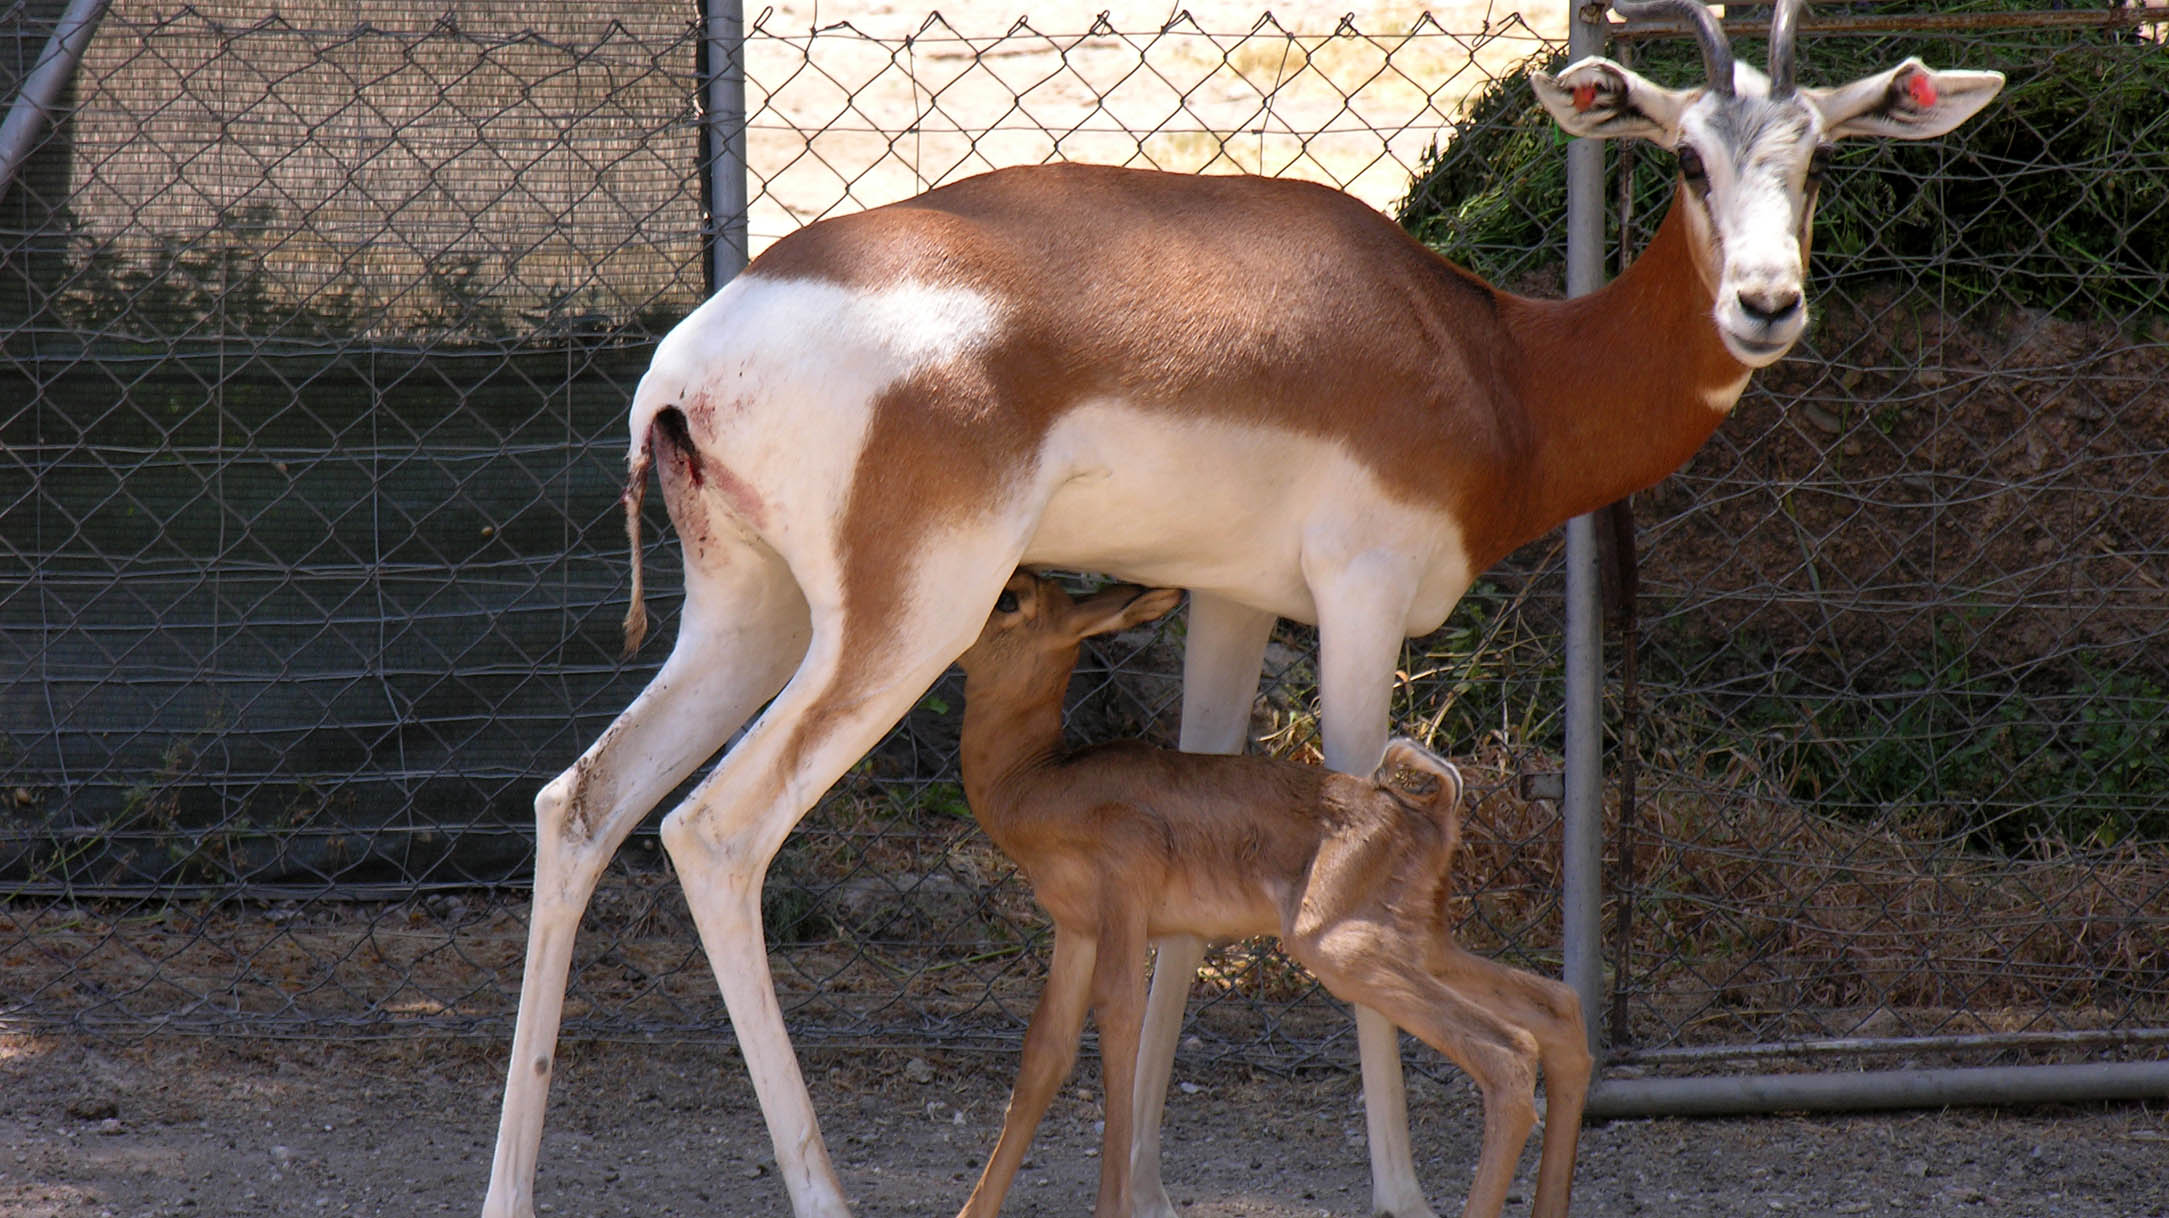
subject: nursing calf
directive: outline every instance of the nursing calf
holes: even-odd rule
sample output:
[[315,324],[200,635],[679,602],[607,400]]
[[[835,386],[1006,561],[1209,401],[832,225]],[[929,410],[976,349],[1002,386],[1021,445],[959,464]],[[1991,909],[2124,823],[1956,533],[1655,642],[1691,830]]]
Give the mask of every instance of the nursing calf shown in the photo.
[[1535,1119],[1534,1089],[1540,1065],[1546,1078],[1548,1111],[1533,1214],[1554,1218],[1565,1214],[1590,1059],[1574,993],[1562,984],[1470,954],[1453,943],[1445,919],[1449,869],[1458,841],[1462,781],[1456,769],[1407,739],[1395,739],[1367,779],[1268,757],[1183,754],[1132,740],[1068,750],[1062,745],[1061,706],[1082,639],[1155,619],[1175,607],[1179,591],[1118,585],[1078,602],[1047,580],[1021,572],[1007,583],[979,640],[959,659],[967,675],[961,763],[968,802],[986,833],[1023,869],[1057,928],[1049,977],[1027,1034],[1017,1084],[993,1155],[962,1213],[969,1218],[993,1218],[1055,1090],[1069,1073],[1088,1008],[1099,1021],[1106,1114],[1097,1216],[1129,1218],[1134,1069],[1145,1001],[1147,941],[1167,933],[1222,939],[1271,934],[1340,999],[1374,1007],[1470,1073],[1483,1094],[1485,1129],[1481,1155],[1464,1215],[1497,1215]]

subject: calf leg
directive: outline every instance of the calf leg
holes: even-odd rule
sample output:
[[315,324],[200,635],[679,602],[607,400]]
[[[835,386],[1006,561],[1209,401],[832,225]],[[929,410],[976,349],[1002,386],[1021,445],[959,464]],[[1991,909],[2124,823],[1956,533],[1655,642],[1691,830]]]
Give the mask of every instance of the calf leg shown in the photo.
[[1092,991],[1097,942],[1094,938],[1057,929],[1049,975],[1028,1027],[1015,1085],[994,1151],[958,1218],[995,1218],[1051,1099],[1072,1068]]
[[1591,1064],[1577,999],[1567,986],[1440,943],[1430,926],[1386,926],[1378,911],[1314,892],[1285,938],[1290,950],[1338,996],[1370,1005],[1436,1048],[1472,1077],[1484,1097],[1485,1123],[1482,1151],[1464,1211],[1465,1218],[1493,1218],[1500,1213],[1522,1150],[1535,1122],[1534,1090],[1540,1063],[1544,1070],[1548,1107],[1534,1218],[1564,1218]]
[[1337,995],[1376,1011],[1390,1023],[1404,1027],[1441,1052],[1475,1080],[1484,1098],[1484,1129],[1481,1154],[1463,1212],[1464,1218],[1495,1218],[1501,1212],[1520,1153],[1535,1122],[1534,1093],[1539,1057],[1535,1038],[1468,994],[1450,988],[1420,968],[1422,948],[1379,933],[1376,922],[1357,918],[1320,931],[1300,932],[1287,940],[1292,952]]
[[1439,947],[1430,971],[1444,987],[1487,1008],[1496,1016],[1533,1036],[1541,1059],[1546,1100],[1541,1154],[1531,1218],[1566,1218],[1582,1115],[1593,1066],[1578,996],[1565,984],[1473,954],[1449,943]]

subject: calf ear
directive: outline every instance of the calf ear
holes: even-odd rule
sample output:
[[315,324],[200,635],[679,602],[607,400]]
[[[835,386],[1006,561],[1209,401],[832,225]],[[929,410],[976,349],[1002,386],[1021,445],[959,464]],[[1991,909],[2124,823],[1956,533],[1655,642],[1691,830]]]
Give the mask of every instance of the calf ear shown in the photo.
[[1555,77],[1538,70],[1530,75],[1533,92],[1563,130],[1578,137],[1595,138],[1640,137],[1670,148],[1678,142],[1680,114],[1699,96],[1701,89],[1670,90],[1606,58],[1589,56],[1566,67]]
[[1892,69],[1832,88],[1800,88],[1799,93],[1820,111],[1830,138],[1873,137],[1916,140],[1936,137],[1951,131],[1986,105],[2004,87],[2004,74],[1992,71],[1937,71],[1913,57]]
[[1069,633],[1077,639],[1120,631],[1165,615],[1181,602],[1182,590],[1169,588],[1147,589],[1135,585],[1119,584],[1101,590],[1074,605],[1065,624]]

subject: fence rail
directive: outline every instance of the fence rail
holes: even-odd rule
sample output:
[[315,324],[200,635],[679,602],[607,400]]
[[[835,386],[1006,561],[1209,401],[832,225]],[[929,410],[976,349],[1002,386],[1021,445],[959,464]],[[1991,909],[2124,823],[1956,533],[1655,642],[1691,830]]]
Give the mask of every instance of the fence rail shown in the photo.
[[[615,661],[627,569],[616,511],[623,407],[657,337],[705,291],[700,28],[675,17],[560,2],[426,23],[290,5],[275,16],[112,4],[58,116],[0,205],[0,1012],[7,1025],[347,1036],[506,1031],[516,1001],[533,791],[593,738],[654,670]],[[1997,112],[1926,147],[1850,149],[1839,158],[1817,235],[1818,325],[1683,472],[1645,497],[1640,801],[1630,822],[1607,793],[1608,927],[1614,1073],[1706,1070],[1726,1061],[1900,1054],[1955,1063],[2159,1058],[2169,999],[2169,197],[2165,51],[2147,20],[1980,12],[1961,37],[1893,14],[1844,14],[1802,47],[1810,80],[1913,54],[2011,75]],[[1055,28],[1027,21],[987,34],[933,18],[907,39],[755,21],[743,47],[749,244],[996,165],[1060,158],[1323,179],[1399,215],[1419,237],[1510,287],[1558,290],[1564,159],[1516,73],[1562,48],[1563,15],[1462,7],[1394,29]],[[776,864],[766,908],[787,1014],[807,1042],[1011,1045],[1036,989],[1043,932],[1018,879],[965,819],[953,761],[959,692],[948,680],[816,810]],[[1521,783],[1560,764],[1561,606],[1556,539],[1492,571],[1440,634],[1409,644],[1394,713],[1464,761],[1474,780],[1462,910],[1470,942],[1557,971],[1561,936],[1558,814]],[[575,1036],[714,1037],[726,1021],[650,827],[622,852],[584,929],[566,1027]],[[1217,953],[1199,987],[1195,1052],[1281,1067],[1350,1057],[1345,1022],[1285,960],[1247,943]],[[1093,652],[1071,712],[1080,735],[1169,729],[1179,624]],[[1253,725],[1264,748],[1313,755],[1313,636],[1282,628]],[[1671,185],[1663,153],[1609,148],[1613,237],[1633,246]],[[11,94],[60,14],[29,4],[0,24],[0,84]],[[1685,76],[1694,52],[1638,33],[1617,46],[1647,72]],[[658,514],[648,564],[667,636],[675,548]]]

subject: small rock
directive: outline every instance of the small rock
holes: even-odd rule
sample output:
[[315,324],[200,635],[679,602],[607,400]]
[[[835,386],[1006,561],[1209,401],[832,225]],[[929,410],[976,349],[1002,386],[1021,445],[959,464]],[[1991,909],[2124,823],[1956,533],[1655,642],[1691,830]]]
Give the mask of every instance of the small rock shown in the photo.
[[908,1060],[902,1072],[909,1081],[922,1084],[931,1082],[934,1076],[933,1068],[922,1058],[914,1057]]
[[1903,1166],[1903,1170],[1906,1175],[1917,1179],[1926,1178],[1929,1173],[1926,1161],[1922,1159],[1916,1158],[1907,1161]]
[[109,1117],[100,1121],[96,1127],[96,1132],[102,1135],[111,1136],[121,1134],[124,1130],[121,1122],[118,1117]]
[[72,1118],[89,1121],[100,1121],[118,1117],[118,1100],[112,1096],[92,1095],[78,1097],[67,1104],[65,1111]]

